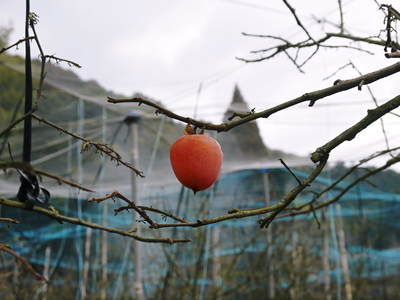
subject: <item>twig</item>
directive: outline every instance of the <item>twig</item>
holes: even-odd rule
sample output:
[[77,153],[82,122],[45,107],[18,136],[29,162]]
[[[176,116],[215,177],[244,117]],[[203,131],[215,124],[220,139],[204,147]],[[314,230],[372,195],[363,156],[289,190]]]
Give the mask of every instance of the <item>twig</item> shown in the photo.
[[[386,132],[384,123],[383,118],[380,118],[380,121],[382,133],[384,137],[387,149],[390,149],[388,137]],[[375,105],[375,107],[378,107],[379,105],[377,100],[372,90],[368,85],[367,88],[367,89]],[[351,62],[350,63],[350,64],[354,70],[356,70],[360,76],[362,74],[358,68]]]
[[24,267],[38,280],[41,281],[49,282],[44,276],[35,271],[30,263],[24,258],[19,255],[13,250],[8,246],[4,244],[0,244],[0,251],[2,251],[7,253],[13,256],[17,261],[21,262]]
[[20,221],[12,218],[0,218],[0,222],[9,223],[20,224]]
[[331,78],[337,74],[342,70],[352,65],[352,62],[348,62],[350,63],[347,63],[344,65],[340,67],[334,72],[331,74],[327,76],[322,79],[323,81],[327,80]]
[[312,208],[290,213],[280,216],[280,218],[291,217],[293,216],[307,214],[313,211],[313,210],[317,210],[327,206],[339,200],[344,195],[352,188],[362,181],[371,176],[382,171],[395,164],[399,162],[400,162],[400,155],[389,160],[382,166],[369,172],[358,178],[344,188],[338,195],[327,201],[321,203],[317,205]]
[[299,194],[317,178],[322,171],[326,164],[329,156],[329,154],[319,161],[319,163],[306,179],[304,180],[295,187],[280,201],[277,209],[275,210],[268,216],[257,221],[259,222],[261,228],[265,228],[269,226],[278,214],[291,204],[297,196]]
[[305,73],[302,69],[301,67],[297,62],[295,58],[292,58],[290,54],[285,50],[284,52],[289,59],[295,66],[299,71],[299,72],[304,74]]
[[26,118],[31,116],[32,114],[32,112],[28,112],[18,119],[13,122],[6,128],[1,132],[0,133],[0,137],[2,137],[4,135],[17,125],[21,122],[25,120]]
[[289,4],[287,0],[283,0],[284,3],[288,8],[292,14],[295,19],[297,24],[301,27],[304,32],[305,32],[309,39],[314,41],[313,37],[312,37],[308,31],[301,22],[296,13],[294,8]]
[[[294,207],[287,208],[287,210],[300,210],[309,205],[312,204],[323,195],[327,192],[331,190],[340,183],[347,177],[356,170],[362,165],[369,161],[374,159],[378,157],[400,149],[400,146],[394,148],[383,150],[384,151],[379,151],[361,160],[350,168],[341,176],[329,185],[319,192],[317,193],[313,193],[314,195],[312,199],[308,202],[304,204]],[[309,191],[307,192],[311,192],[313,191]]]
[[[383,115],[390,111],[400,106],[400,96],[398,96],[373,110],[369,110],[367,116],[351,127],[327,143],[323,146],[318,148],[311,156],[311,159],[313,162],[323,164],[322,168],[326,163],[330,152],[339,145],[346,141],[351,140],[361,131],[371,124],[377,120]],[[279,213],[287,207],[293,200],[288,200],[284,201],[283,205],[276,210],[269,216],[260,220],[259,221],[261,227],[267,227]],[[311,182],[306,181],[302,181],[303,185]],[[295,189],[301,187],[300,183]],[[297,192],[300,193],[304,188]]]
[[141,206],[136,206],[139,208],[143,210],[152,212],[160,214],[175,220],[182,223],[187,223],[187,222],[184,218],[178,217],[168,212],[158,209],[157,209],[153,207]]
[[319,230],[321,228],[321,224],[316,213],[314,208],[312,204],[311,203],[310,208],[312,211],[313,217],[317,224]]
[[372,110],[368,110],[367,116],[362,119],[354,125],[349,128],[332,140],[316,150],[311,156],[311,160],[314,162],[317,162],[324,158],[329,152],[345,141],[349,141],[355,138],[357,134],[366,128],[371,124],[380,118],[387,113],[391,111],[400,106],[400,95],[385,103]]
[[[190,239],[183,239],[161,238],[149,238],[140,236],[133,233],[132,234],[132,230],[124,230],[105,226],[87,221],[82,219],[70,217],[61,214],[53,208],[46,208],[38,206],[33,206],[30,211],[44,215],[54,219],[60,222],[67,222],[73,224],[92,228],[129,237],[139,241],[153,243],[170,243],[168,244],[179,243],[190,242]],[[25,204],[21,202],[8,199],[0,197],[0,204],[11,207],[21,209],[25,209]]]
[[48,58],[50,60],[54,60],[57,62],[55,63],[63,62],[67,63],[69,66],[73,66],[77,68],[82,68],[82,66],[77,63],[73,61],[69,60],[54,56],[55,55],[45,55],[45,58]]
[[283,159],[280,158],[279,160],[282,164],[289,172],[296,180],[300,185],[303,184],[302,182],[296,175],[287,165],[283,160]]
[[10,168],[19,169],[29,173],[47,177],[56,180],[59,184],[63,183],[79,189],[87,192],[94,193],[94,191],[80,184],[74,182],[70,180],[58,176],[43,170],[37,169],[31,166],[29,163],[21,161],[0,161],[0,169],[6,169]]
[[41,63],[41,69],[40,73],[39,86],[37,92],[37,97],[36,101],[38,101],[41,97],[42,89],[46,74],[45,71],[46,59],[52,60],[52,59],[56,61],[56,63],[63,62],[67,63],[69,66],[73,66],[79,68],[81,68],[81,66],[75,62],[65,59],[57,57],[53,55],[45,55],[45,54],[39,40],[38,35],[35,28],[35,19],[31,19],[29,24],[34,34],[34,38],[38,47],[40,53]]
[[41,95],[43,84],[45,77],[45,68],[46,60],[44,52],[42,48],[37,34],[35,28],[34,24],[35,22],[36,21],[32,20],[30,22],[30,27],[31,27],[34,34],[34,38],[38,47],[40,53],[41,61],[41,69],[40,73],[39,86],[37,92],[37,97],[36,101],[40,101],[39,100],[41,97]]
[[342,1],[340,0],[338,0],[339,11],[340,17],[340,26],[339,24],[340,33],[343,33],[344,31],[344,20],[343,16]]
[[19,45],[19,44],[24,42],[28,40],[34,39],[34,37],[26,37],[28,38],[24,38],[19,40],[15,43],[7,47],[3,48],[0,50],[0,54],[1,54],[6,51],[14,47]]
[[[0,147],[0,158],[8,142],[9,137],[11,133],[11,129],[14,127],[9,128],[7,132],[6,130],[4,134],[3,131],[0,135],[0,138],[3,134],[5,135],[2,143]],[[18,102],[14,109],[14,110],[9,123],[10,124],[14,123],[17,118],[17,115],[23,103],[24,98],[21,98]]]
[[35,114],[32,114],[32,117],[39,121],[60,131],[84,142],[82,146],[82,151],[86,151],[91,146],[95,147],[97,150],[105,154],[111,158],[111,160],[115,160],[119,164],[121,164],[127,167],[133,171],[141,177],[144,177],[143,173],[130,164],[122,160],[120,155],[114,150],[106,144],[98,143],[90,141],[83,137],[69,131]]
[[233,120],[235,117],[243,118],[247,117],[252,114],[255,113],[255,109],[254,108],[249,112],[244,113],[238,112],[233,112],[232,116],[229,117],[228,120],[229,121]]
[[114,209],[116,215],[117,214],[124,210],[134,209],[150,226],[150,228],[157,228],[157,224],[148,216],[146,212],[136,205],[134,201],[130,200],[120,193],[116,191],[103,197],[95,198],[91,198],[87,200],[90,202],[96,202],[98,203],[104,201],[108,199],[113,199],[117,198],[122,200],[128,204],[128,206],[124,206]]
[[[349,45],[329,45],[323,43],[325,43],[333,38],[337,38],[344,39],[356,42],[361,42],[374,45],[381,46],[385,46],[386,42],[382,39],[378,40],[367,37],[360,37],[345,33],[341,32],[336,33],[326,33],[324,36],[317,40],[307,40],[296,43],[292,43],[287,40],[283,38],[274,36],[266,35],[261,35],[243,34],[246,36],[253,36],[273,39],[280,40],[284,43],[277,45],[264,49],[250,51],[254,54],[261,53],[273,52],[271,54],[267,55],[254,59],[249,59],[237,57],[238,60],[248,63],[260,62],[266,60],[270,59],[281,53],[290,49],[297,49],[298,52],[301,49],[313,47],[317,47],[311,55],[302,63],[298,63],[299,66],[304,66],[317,52],[321,47],[328,48],[346,48],[355,50],[365,52],[369,54],[374,54],[371,52],[358,47],[354,47]],[[398,49],[400,49],[400,45],[392,40],[392,45]],[[297,58],[295,61],[297,62]]]

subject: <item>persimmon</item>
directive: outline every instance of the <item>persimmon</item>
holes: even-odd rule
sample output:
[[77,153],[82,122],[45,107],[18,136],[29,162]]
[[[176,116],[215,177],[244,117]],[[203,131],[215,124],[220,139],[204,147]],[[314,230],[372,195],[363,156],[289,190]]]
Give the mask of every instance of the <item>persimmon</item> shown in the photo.
[[174,142],[170,149],[170,161],[175,175],[181,184],[193,190],[194,193],[208,188],[216,181],[220,173],[223,157],[223,153],[219,144],[215,139],[203,134],[196,134],[186,128],[186,135],[179,138]]

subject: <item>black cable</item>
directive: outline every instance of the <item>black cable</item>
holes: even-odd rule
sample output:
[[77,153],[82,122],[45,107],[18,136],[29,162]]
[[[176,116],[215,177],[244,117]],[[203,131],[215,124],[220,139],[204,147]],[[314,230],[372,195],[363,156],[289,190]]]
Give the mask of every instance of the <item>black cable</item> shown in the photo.
[[[32,111],[32,89],[33,91],[32,82],[32,71],[31,60],[30,45],[30,41],[28,38],[25,42],[25,114]],[[31,160],[31,151],[32,129],[32,118],[29,114],[29,116],[25,118],[24,123],[23,151],[23,160],[29,163]],[[25,34],[25,38],[29,37],[30,11],[30,0],[26,0],[26,13]]]
[[[47,207],[47,204],[50,198],[50,194],[47,190],[40,186],[37,177],[30,173],[17,169],[20,176],[21,185],[18,190],[17,199],[26,204],[26,208],[30,209],[35,205],[43,205]],[[26,37],[25,46],[25,114],[26,114],[32,111],[32,95],[33,91],[32,76],[32,70],[31,59],[29,35],[30,17],[30,0],[26,0],[25,39]],[[23,150],[23,161],[30,164],[31,160],[32,145],[32,117],[30,115],[25,118],[24,123]],[[10,151],[10,157],[11,155],[11,149]]]

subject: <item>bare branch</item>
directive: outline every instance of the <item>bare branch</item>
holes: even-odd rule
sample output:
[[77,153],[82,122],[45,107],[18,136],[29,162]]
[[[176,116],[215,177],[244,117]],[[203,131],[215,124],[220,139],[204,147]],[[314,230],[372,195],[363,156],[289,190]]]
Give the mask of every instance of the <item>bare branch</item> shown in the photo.
[[11,130],[17,125],[21,122],[25,120],[26,118],[31,116],[33,112],[28,112],[21,117],[16,120],[10,124],[1,132],[0,133],[0,137],[1,137],[7,133]]
[[24,38],[19,40],[15,43],[7,47],[3,48],[0,50],[0,54],[1,54],[6,51],[14,47],[19,45],[19,44],[24,42],[28,40],[34,39],[34,37],[26,37],[28,38]]
[[287,210],[300,210],[312,204],[323,195],[327,192],[331,190],[344,180],[347,177],[351,174],[362,165],[380,156],[396,151],[400,149],[400,146],[394,148],[388,149],[381,151],[379,151],[361,160],[356,164],[350,168],[341,176],[329,185],[319,192],[318,193],[310,191],[307,192],[312,192],[314,195],[312,199],[308,202],[304,204],[298,206],[292,207],[288,207]]
[[37,102],[41,97],[42,89],[46,74],[45,73],[46,58],[47,59],[56,61],[56,63],[63,62],[67,63],[69,66],[73,66],[78,68],[82,67],[78,64],[72,61],[57,57],[53,55],[45,55],[45,54],[39,40],[38,35],[35,28],[36,21],[35,19],[31,19],[29,24],[34,34],[34,38],[38,47],[40,53],[41,63],[41,69],[40,73],[39,86],[37,92]]
[[82,68],[82,66],[77,63],[73,61],[62,58],[52,55],[45,55],[45,58],[48,58],[50,60],[55,60],[57,64],[58,63],[63,62],[68,64],[68,66],[73,66],[77,68]]
[[282,164],[289,172],[295,179],[299,184],[302,184],[301,180],[295,175],[295,174],[287,165],[283,160],[283,159],[280,158],[279,160]]
[[13,250],[8,246],[4,244],[0,244],[0,251],[2,251],[7,253],[13,256],[17,261],[21,262],[24,267],[38,280],[41,281],[49,282],[44,276],[35,271],[30,263],[24,258],[19,255]]
[[83,137],[69,131],[35,114],[32,114],[32,117],[39,121],[60,131],[84,142],[82,146],[82,151],[88,150],[92,145],[96,150],[101,152],[105,154],[111,158],[111,160],[115,160],[119,164],[121,164],[127,167],[133,171],[141,177],[144,177],[143,173],[130,164],[122,160],[120,155],[114,150],[106,144],[98,143],[91,141]]
[[122,200],[128,204],[128,206],[125,206],[114,209],[116,215],[117,214],[122,211],[132,209],[136,211],[150,226],[150,228],[157,228],[157,224],[148,216],[146,212],[136,205],[134,201],[130,200],[120,193],[116,191],[109,194],[104,197],[96,198],[91,198],[87,200],[90,202],[96,202],[98,203],[104,201],[108,199],[113,199],[117,198]]
[[[60,214],[54,207],[46,208],[38,206],[33,206],[30,211],[44,215],[45,215],[58,221],[61,223],[66,222],[73,224],[92,228],[129,237],[139,241],[153,243],[170,243],[168,244],[179,243],[190,242],[190,239],[183,239],[161,238],[149,238],[140,236],[133,233],[136,230],[125,230],[114,228],[108,227],[98,224],[86,221],[82,219],[70,217]],[[25,209],[25,205],[24,203],[0,197],[0,204],[11,207],[21,209]]]
[[152,212],[160,214],[166,217],[168,217],[182,223],[187,223],[187,221],[183,218],[178,217],[168,212],[158,209],[157,209],[153,207],[141,206],[136,206],[139,208],[143,210]]
[[[337,38],[344,39],[356,42],[361,42],[381,46],[385,46],[387,42],[381,39],[377,40],[373,38],[367,37],[362,37],[354,36],[350,34],[340,32],[338,33],[327,33],[321,38],[317,40],[307,40],[295,43],[292,43],[285,39],[280,37],[267,35],[261,35],[243,34],[246,36],[250,36],[268,38],[283,41],[283,44],[278,45],[269,47],[265,49],[250,51],[254,54],[261,53],[273,52],[271,54],[254,59],[236,58],[239,60],[243,61],[247,63],[259,62],[270,59],[279,54],[290,49],[298,49],[296,50],[313,47],[316,47],[312,54],[302,63],[298,63],[301,66],[305,65],[310,59],[313,56],[317,53],[320,47],[329,48],[345,48],[363,52],[370,54],[374,54],[372,52],[365,50],[361,48],[348,45],[330,45],[324,43],[333,38]],[[398,49],[400,49],[399,44],[392,41],[392,45]]]
[[357,134],[366,128],[371,124],[390,111],[395,109],[400,106],[400,95],[385,103],[372,110],[368,110],[367,116],[362,119],[354,125],[349,128],[332,140],[316,150],[311,156],[312,162],[317,162],[325,158],[328,153],[339,145],[345,141],[349,141],[355,138]]
[[7,223],[21,224],[19,223],[21,222],[17,220],[12,218],[0,218],[0,222]]
[[10,168],[19,169],[24,171],[28,173],[34,174],[47,177],[56,180],[59,184],[63,183],[82,190],[87,192],[94,193],[94,191],[80,184],[76,183],[72,181],[45,171],[32,167],[29,163],[21,161],[0,161],[0,169],[6,169]]
[[303,102],[307,102],[309,101],[314,103],[318,100],[340,92],[345,91],[358,86],[361,81],[364,85],[369,84],[396,73],[400,71],[400,62],[384,68],[349,80],[340,80],[340,82],[330,87],[323,89],[303,94],[303,95],[273,107],[259,112],[255,112],[241,119],[226,123],[214,124],[197,120],[179,115],[158,104],[146,99],[136,97],[123,99],[117,99],[109,97],[107,101],[110,103],[138,103],[138,105],[144,104],[156,109],[156,113],[160,113],[165,115],[170,118],[208,130],[213,130],[219,132],[226,131],[243,124],[259,118],[267,118],[273,114]]
[[313,210],[317,210],[327,206],[341,199],[342,196],[346,194],[349,190],[359,183],[363,181],[367,178],[382,171],[395,164],[399,162],[400,162],[400,155],[397,156],[387,161],[384,165],[379,168],[374,169],[360,177],[355,180],[347,186],[336,196],[329,200],[312,207],[312,208],[290,213],[280,216],[280,218],[296,216],[297,215],[307,214],[313,211]]
[[[386,132],[384,123],[383,118],[380,118],[381,127],[382,131],[385,141],[388,150],[389,149],[390,149],[388,137]],[[377,100],[372,90],[368,85],[367,88],[367,89],[376,107],[380,106],[379,105]],[[356,66],[351,62],[350,63],[350,64],[353,68],[355,70],[360,74],[358,75],[362,75],[362,74]]]
[[344,31],[344,20],[343,16],[342,1],[340,0],[338,0],[339,11],[340,15],[340,26],[339,24],[340,33],[343,33]]
[[301,22],[296,13],[294,8],[289,4],[287,0],[282,0],[284,3],[288,8],[292,14],[295,19],[297,24],[301,27],[304,32],[305,32],[309,39],[314,41],[313,37],[312,37],[308,31]]

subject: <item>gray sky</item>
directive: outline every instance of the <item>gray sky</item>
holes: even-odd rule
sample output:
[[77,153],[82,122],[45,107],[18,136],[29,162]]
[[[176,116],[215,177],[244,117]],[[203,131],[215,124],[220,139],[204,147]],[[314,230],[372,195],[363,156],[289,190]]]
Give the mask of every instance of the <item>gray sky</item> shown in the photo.
[[[272,46],[271,40],[243,37],[240,32],[278,35],[297,41],[304,39],[306,35],[298,27],[282,1],[240,0],[179,0],[138,1],[70,0],[44,1],[32,0],[31,9],[41,17],[37,29],[45,52],[76,61],[84,67],[75,71],[84,79],[94,79],[106,88],[127,95],[140,92],[159,100],[178,113],[193,116],[198,87],[201,82],[204,87],[199,97],[198,118],[219,122],[232,96],[234,85],[238,84],[250,107],[261,110],[309,92],[329,86],[338,78],[345,79],[358,76],[353,69],[347,69],[327,81],[323,79],[351,60],[365,73],[397,62],[384,58],[382,48],[353,44],[375,52],[373,56],[352,50],[323,50],[304,68],[306,74],[299,73],[286,57],[281,55],[269,61],[248,64],[238,61],[235,57],[257,58],[250,55],[249,51]],[[364,116],[373,105],[366,88],[360,92],[355,89],[320,101],[312,109],[304,104],[259,121],[263,138],[267,146],[306,156]],[[379,12],[373,0],[343,0],[345,23],[352,34],[366,36],[376,35],[383,26],[383,13]],[[315,23],[312,15],[334,22],[339,20],[337,0],[313,1],[292,0],[292,4],[304,23],[315,37],[321,36],[323,31],[335,31],[334,27]],[[355,161],[376,150],[381,150],[385,147],[381,127],[377,124],[369,128],[350,143],[346,143],[332,153],[333,160]],[[23,37],[24,1],[0,0],[0,25],[11,25],[15,28],[10,41]],[[381,104],[399,93],[399,74],[371,86]],[[400,144],[399,118],[387,115],[385,122],[392,147]],[[19,51],[14,50],[9,52],[23,55],[22,46]],[[399,1],[385,1],[397,7]]]

